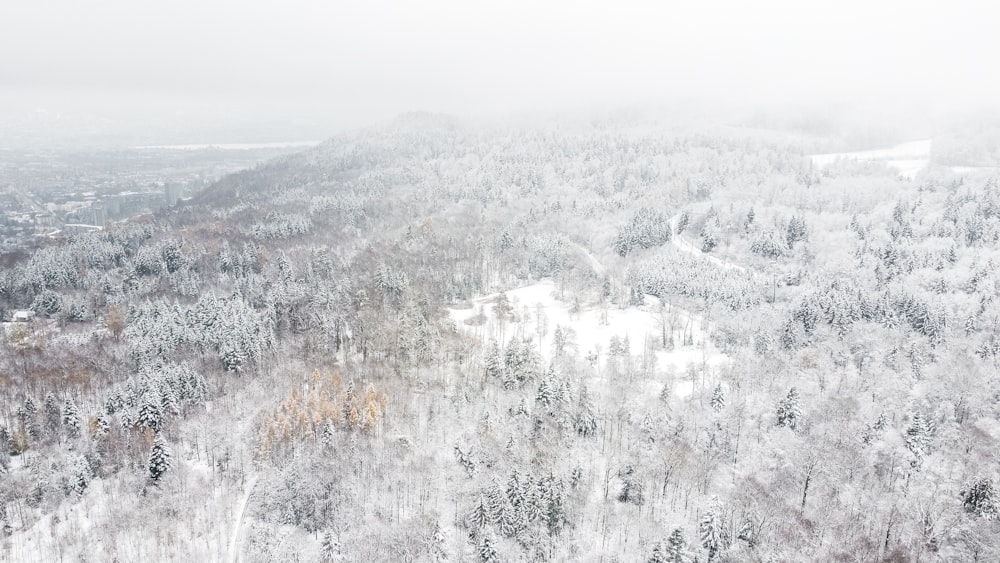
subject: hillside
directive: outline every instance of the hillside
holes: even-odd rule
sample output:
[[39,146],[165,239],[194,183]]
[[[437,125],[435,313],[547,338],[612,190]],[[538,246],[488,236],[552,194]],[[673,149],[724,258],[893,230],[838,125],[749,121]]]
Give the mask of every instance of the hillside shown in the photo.
[[[1000,559],[997,447],[1000,440],[1000,277],[1000,190],[990,170],[951,165],[994,165],[988,158],[934,157],[903,174],[883,159],[810,158],[835,140],[733,128],[673,128],[610,119],[511,125],[472,123],[442,115],[410,114],[224,178],[187,202],[144,222],[127,222],[43,248],[0,272],[0,317],[31,310],[33,320],[7,323],[0,359],[0,557],[7,560],[382,561],[987,561]],[[940,155],[973,154],[967,135],[942,145]]]

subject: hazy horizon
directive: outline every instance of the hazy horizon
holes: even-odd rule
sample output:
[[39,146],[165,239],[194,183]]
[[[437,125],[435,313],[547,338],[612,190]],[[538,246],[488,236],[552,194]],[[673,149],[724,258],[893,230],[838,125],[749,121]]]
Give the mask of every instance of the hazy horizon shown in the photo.
[[682,106],[709,113],[740,115],[761,112],[859,116],[928,130],[937,121],[996,111],[1000,82],[990,71],[989,56],[1000,51],[1000,40],[990,28],[989,9],[973,3],[942,8],[931,2],[745,3],[715,2],[671,6],[640,2],[607,4],[558,1],[538,6],[528,2],[479,5],[454,1],[424,3],[372,2],[359,6],[335,6],[310,2],[275,3],[183,0],[156,8],[118,0],[93,5],[59,0],[0,7],[0,122],[8,125],[3,141],[101,137],[188,141],[301,140],[375,123],[414,110],[468,116],[493,116],[531,112],[603,111],[621,107]]

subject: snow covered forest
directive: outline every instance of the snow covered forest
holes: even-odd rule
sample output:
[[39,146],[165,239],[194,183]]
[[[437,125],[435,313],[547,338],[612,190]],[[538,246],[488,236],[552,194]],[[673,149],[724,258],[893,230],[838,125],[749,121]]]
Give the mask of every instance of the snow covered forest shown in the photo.
[[165,212],[2,257],[0,312],[5,330],[0,348],[0,559],[10,561],[542,561],[647,562],[864,561],[1000,561],[1000,273],[1000,144],[986,130],[941,136],[896,152],[854,143],[842,136],[746,127],[674,127],[624,116],[498,125],[433,114],[409,114],[232,175]]

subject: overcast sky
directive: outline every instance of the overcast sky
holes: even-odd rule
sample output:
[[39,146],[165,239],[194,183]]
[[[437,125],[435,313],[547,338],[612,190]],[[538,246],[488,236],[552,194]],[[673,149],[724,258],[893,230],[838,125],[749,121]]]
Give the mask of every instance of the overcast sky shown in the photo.
[[995,59],[1000,52],[996,13],[989,2],[924,2],[908,0],[626,2],[544,1],[387,1],[127,0],[4,0],[0,9],[0,99],[6,111],[66,112],[93,110],[136,118],[144,112],[309,120],[355,126],[407,111],[425,110],[467,114],[492,114],[534,109],[572,109],[687,100],[738,106],[851,103],[903,104],[946,110],[993,104],[1000,100],[1000,82]]

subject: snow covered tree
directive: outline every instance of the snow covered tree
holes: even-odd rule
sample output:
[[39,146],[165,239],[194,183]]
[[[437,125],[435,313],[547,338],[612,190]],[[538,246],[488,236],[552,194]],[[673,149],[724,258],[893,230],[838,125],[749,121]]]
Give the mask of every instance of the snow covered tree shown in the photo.
[[76,494],[82,495],[93,477],[91,467],[86,457],[81,456],[74,465],[73,474],[73,489]]
[[435,563],[440,563],[449,560],[447,549],[447,538],[443,529],[439,521],[435,521],[434,527],[428,543],[431,557]]
[[149,456],[147,464],[148,474],[149,478],[155,483],[159,481],[167,471],[171,470],[172,464],[172,455],[170,450],[162,435],[158,433],[155,437]]
[[595,435],[597,428],[597,421],[594,412],[594,407],[586,387],[582,385],[579,395],[579,400],[576,413],[573,422],[574,429],[578,435],[587,438]]
[[665,552],[665,561],[669,563],[685,563],[685,559],[687,558],[686,543],[683,532],[680,528],[676,528],[671,534],[667,541]]
[[322,541],[320,547],[320,560],[325,563],[330,563],[338,561],[342,559],[341,546],[339,541],[333,531],[328,529],[324,532]]
[[799,405],[799,395],[796,388],[792,387],[786,396],[778,403],[777,410],[777,424],[780,426],[787,426],[794,431],[801,417],[801,411]]
[[560,357],[564,354],[567,343],[567,336],[562,326],[557,325],[553,335],[553,355],[556,357]]
[[81,428],[81,418],[77,407],[75,403],[71,398],[66,397],[62,411],[62,423],[66,428],[69,435],[74,437],[79,435]]
[[772,260],[780,258],[786,254],[785,246],[781,240],[779,235],[773,231],[766,231],[760,233],[751,244],[751,252],[758,255]]
[[545,513],[545,521],[546,527],[550,535],[558,535],[565,526],[567,519],[565,512],[563,497],[564,485],[562,479],[557,479],[550,473],[547,477],[539,481],[539,489],[538,496],[543,499],[546,506]]
[[465,451],[455,444],[454,449],[454,453],[457,460],[470,477],[475,473],[477,469],[475,460],[474,460],[470,451]]
[[715,388],[710,403],[714,412],[721,412],[725,407],[726,401],[724,391],[721,383],[718,383]]
[[503,535],[509,537],[516,537],[527,525],[527,520],[525,512],[519,507],[508,502],[503,505],[502,510],[498,519],[498,527]]
[[502,379],[503,373],[503,363],[501,358],[499,346],[495,340],[491,342],[484,359],[485,372],[487,379]]
[[496,541],[491,532],[489,531],[483,534],[479,542],[478,551],[479,558],[482,563],[497,563],[501,560],[496,550],[495,545]]
[[804,220],[797,216],[792,216],[788,224],[786,231],[786,242],[789,249],[794,248],[795,243],[807,239],[807,229]]
[[930,445],[930,437],[932,429],[930,423],[920,411],[916,411],[906,432],[905,441],[907,448],[914,456],[911,465],[918,468],[922,463],[924,456],[929,453]]
[[18,408],[16,412],[16,415],[24,432],[32,439],[39,439],[42,435],[42,430],[37,418],[37,414],[38,410],[36,404],[29,395]]
[[493,312],[495,316],[500,324],[502,331],[502,326],[506,323],[513,311],[513,307],[510,302],[505,292],[501,292],[496,299],[493,308]]
[[470,516],[470,522],[475,529],[482,529],[491,523],[492,519],[488,503],[484,495],[481,494],[477,503]]
[[494,524],[498,523],[504,507],[506,503],[506,497],[504,493],[498,485],[494,484],[486,489],[484,495],[485,496],[487,515],[490,523]]
[[54,394],[50,392],[45,395],[43,402],[43,413],[46,434],[53,435],[59,430],[61,419],[61,412],[56,398]]
[[332,421],[329,418],[324,421],[321,437],[322,443],[327,446],[332,445],[335,437],[336,431],[335,427]]
[[64,305],[63,297],[57,292],[49,289],[45,290],[36,297],[31,306],[32,310],[40,314],[51,316],[55,315],[63,309]]
[[721,508],[718,503],[718,500],[713,498],[712,504],[706,510],[699,523],[699,537],[701,544],[708,552],[708,561],[711,562],[724,547],[724,535],[723,524],[721,520]]
[[553,404],[555,391],[554,386],[554,382],[551,381],[551,374],[547,374],[540,382],[536,393],[535,404],[543,408],[550,408]]
[[703,253],[711,253],[718,245],[717,229],[712,226],[705,225],[707,226],[701,232],[702,243],[700,248]]
[[161,404],[161,400],[157,393],[149,391],[142,395],[137,416],[134,422],[138,426],[144,426],[156,432],[161,428],[164,417]]
[[654,546],[651,556],[647,559],[647,563],[666,563],[670,560],[667,558],[666,549],[662,542],[657,542]]
[[619,476],[622,480],[622,487],[618,496],[618,501],[624,503],[629,503],[637,505],[642,505],[645,499],[642,485],[637,476],[634,469],[631,465],[627,465],[619,471]]
[[992,479],[987,477],[981,477],[975,479],[960,492],[965,511],[976,516],[989,520],[996,519],[1000,514],[1000,498]]
[[613,241],[613,248],[616,253],[623,257],[627,256],[634,248],[646,249],[661,245],[669,241],[672,235],[669,219],[661,212],[645,207],[638,209],[627,224],[623,226]]

